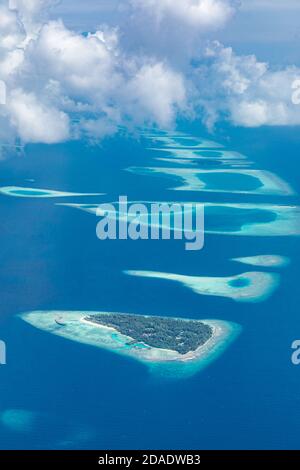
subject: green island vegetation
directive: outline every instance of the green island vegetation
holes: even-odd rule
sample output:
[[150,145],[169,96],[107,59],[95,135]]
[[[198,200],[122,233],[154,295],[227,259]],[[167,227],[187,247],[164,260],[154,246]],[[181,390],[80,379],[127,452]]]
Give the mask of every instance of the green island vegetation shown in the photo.
[[139,315],[107,313],[109,314],[98,314],[85,317],[85,320],[91,322],[101,325],[111,327],[121,334],[132,338],[133,342],[142,343],[151,347],[157,348],[174,350],[181,354],[185,354],[198,348],[203,345],[211,338],[213,331],[210,326],[199,321],[193,320],[188,320],[164,317],[151,317]]

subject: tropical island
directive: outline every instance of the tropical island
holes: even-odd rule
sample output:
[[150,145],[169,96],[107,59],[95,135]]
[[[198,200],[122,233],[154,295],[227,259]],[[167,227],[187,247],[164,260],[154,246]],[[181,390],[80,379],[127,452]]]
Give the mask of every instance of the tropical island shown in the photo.
[[194,351],[208,341],[213,333],[213,329],[207,324],[197,321],[171,318],[167,317],[155,317],[136,315],[108,313],[85,317],[86,321],[113,328],[121,334],[132,338],[132,344],[136,343],[142,343],[151,347],[163,349],[168,349],[176,351],[180,354],[185,354],[190,351]]
[[201,370],[223,353],[240,332],[241,327],[237,324],[221,320],[198,320],[181,318],[152,316],[122,313],[71,311],[34,311],[19,315],[23,320],[36,328],[64,338],[70,340],[98,348],[108,350],[118,355],[136,360],[148,366],[151,372],[157,375],[170,378],[183,378],[194,374]]

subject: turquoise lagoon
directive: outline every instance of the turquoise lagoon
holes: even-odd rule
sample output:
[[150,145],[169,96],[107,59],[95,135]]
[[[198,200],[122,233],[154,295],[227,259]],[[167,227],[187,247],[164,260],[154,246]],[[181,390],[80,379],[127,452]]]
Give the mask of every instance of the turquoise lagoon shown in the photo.
[[143,175],[151,175],[171,177],[182,182],[182,185],[174,188],[174,190],[191,191],[223,192],[247,194],[272,195],[284,195],[288,196],[293,195],[293,190],[287,183],[274,174],[261,170],[225,169],[227,170],[203,170],[187,168],[173,168],[151,167],[144,168],[140,167],[134,167],[127,170]]
[[135,271],[131,270],[124,273],[133,276],[149,278],[161,279],[169,281],[176,281],[191,289],[196,293],[201,295],[226,297],[239,302],[258,302],[263,301],[270,297],[279,285],[279,274],[262,272],[246,272],[235,276],[223,277],[217,277],[191,276],[169,273],[146,271]]

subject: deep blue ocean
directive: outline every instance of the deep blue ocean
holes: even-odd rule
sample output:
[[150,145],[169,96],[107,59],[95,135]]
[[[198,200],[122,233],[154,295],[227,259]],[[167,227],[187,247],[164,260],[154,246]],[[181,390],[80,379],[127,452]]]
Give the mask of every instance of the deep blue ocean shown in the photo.
[[[264,202],[299,205],[299,197],[285,197],[169,191],[170,179],[161,177],[142,176],[124,171],[126,167],[151,165],[152,154],[138,137],[117,136],[104,141],[99,145],[77,142],[58,145],[32,145],[0,161],[0,186],[24,186],[75,192],[105,192],[105,197],[74,197],[67,200],[0,197],[0,213],[2,224],[0,234],[0,338],[7,343],[7,364],[0,367],[0,449],[268,449],[299,448],[300,396],[300,368],[291,363],[291,342],[300,338],[299,297],[300,252],[298,237],[246,237],[207,235],[203,251],[185,251],[183,241],[101,241],[96,238],[96,218],[92,215],[54,204],[64,202],[92,202],[115,201],[122,194],[133,200],[164,200],[238,202]],[[35,329],[16,316],[23,311],[53,310],[113,311],[204,319],[214,318],[233,321],[243,326],[242,334],[218,359],[201,372],[188,379],[172,381],[152,376],[144,365],[109,352],[63,339]],[[240,303],[220,297],[201,296],[176,283],[125,276],[124,270],[149,270],[208,276],[229,276],[252,270],[249,266],[232,263],[230,258],[257,254],[281,254],[291,258],[291,265],[279,271],[282,277],[280,287],[269,300],[259,303]],[[253,168],[272,170],[300,191],[299,168],[300,135],[297,128],[246,130],[228,128],[208,137],[246,155],[256,163]],[[197,137],[205,135],[198,128],[182,124],[182,129]]]

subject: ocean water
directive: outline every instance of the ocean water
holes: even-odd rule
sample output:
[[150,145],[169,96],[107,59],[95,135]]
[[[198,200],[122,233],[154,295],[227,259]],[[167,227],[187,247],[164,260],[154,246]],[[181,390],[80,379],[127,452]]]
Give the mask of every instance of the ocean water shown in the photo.
[[[241,237],[207,234],[204,249],[198,252],[184,251],[184,241],[99,241],[95,235],[97,219],[91,214],[56,205],[55,199],[19,198],[0,195],[0,211],[2,220],[0,278],[0,338],[7,344],[7,364],[0,367],[0,449],[7,449],[158,449],[265,449],[298,448],[300,409],[299,393],[300,369],[291,363],[291,342],[300,338],[299,305],[299,237]],[[241,324],[243,332],[218,359],[193,377],[177,381],[151,375],[144,365],[106,351],[72,342],[35,329],[18,318],[18,313],[36,310],[116,311],[143,314],[227,320]],[[75,197],[65,202],[90,204],[117,200],[120,194],[134,200],[167,200],[288,204],[299,204],[299,197],[265,196],[171,191],[169,178],[138,175],[123,170],[130,166],[151,166],[154,156],[140,139],[117,136],[95,146],[80,142],[49,146],[33,145],[1,161],[1,186],[24,186],[82,193],[105,192],[107,196]],[[270,299],[260,303],[239,303],[220,297],[200,296],[178,284],[161,280],[131,277],[123,274],[123,270],[143,270],[169,272],[198,276],[233,276],[253,268],[229,261],[234,258],[261,254],[276,254],[290,257],[291,265],[279,270],[282,283]],[[212,137],[194,127],[182,124],[182,129],[196,138],[204,136],[248,156],[255,168],[273,171],[299,191],[299,136],[294,128],[281,130],[276,128],[253,130],[221,129]]]

